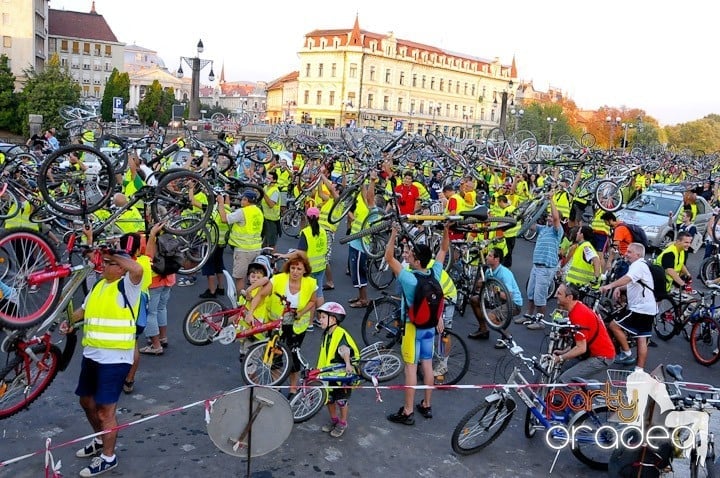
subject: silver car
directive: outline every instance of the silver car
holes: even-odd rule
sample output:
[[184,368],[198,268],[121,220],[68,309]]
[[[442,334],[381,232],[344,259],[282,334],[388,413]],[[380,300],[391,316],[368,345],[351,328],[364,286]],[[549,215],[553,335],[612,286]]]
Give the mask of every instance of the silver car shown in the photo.
[[[674,184],[654,184],[633,200],[622,210],[616,213],[618,220],[631,224],[638,224],[643,228],[647,236],[650,247],[663,249],[674,240],[674,230],[668,223],[668,213],[673,212],[675,222],[682,211],[683,194],[686,190],[686,186]],[[700,234],[704,233],[708,221],[712,216],[712,209],[707,201],[702,197],[698,195],[696,200],[697,214],[693,222]]]

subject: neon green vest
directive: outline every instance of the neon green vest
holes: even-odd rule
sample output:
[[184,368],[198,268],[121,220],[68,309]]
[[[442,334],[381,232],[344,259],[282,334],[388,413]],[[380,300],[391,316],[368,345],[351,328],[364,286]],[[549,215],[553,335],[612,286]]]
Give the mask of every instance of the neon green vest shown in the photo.
[[[682,270],[683,265],[685,260],[685,251],[677,247],[675,243],[672,243],[656,257],[655,264],[662,266],[662,258],[666,253],[671,252],[674,254],[675,260],[673,268],[679,274]],[[666,272],[665,276],[666,280],[666,291],[670,292],[673,280]]]
[[[26,201],[21,203],[21,207],[19,212],[9,219],[5,220],[4,225],[4,229],[9,229],[21,227],[25,227],[39,232],[39,224],[35,223],[30,220],[30,216],[32,213],[32,205]],[[13,202],[8,212],[8,215],[15,213],[17,209],[16,203]]]
[[[135,347],[135,322],[132,311],[127,307],[119,307],[118,298],[121,294],[118,288],[118,280],[108,283],[103,278],[100,283],[93,288],[87,301],[87,307],[84,314],[84,335],[81,345],[106,349],[131,350]],[[133,305],[135,316],[138,314],[139,300]]]
[[[450,299],[455,300],[457,297],[457,289],[450,275],[443,269],[441,273],[439,281],[443,291],[443,294],[446,299]],[[432,259],[428,262],[427,269],[432,269],[433,265],[434,265],[436,260]]]
[[567,282],[576,285],[593,285],[593,287],[597,287],[593,264],[588,264],[583,257],[583,250],[585,246],[593,247],[592,246],[589,241],[585,241],[578,245],[574,252],[570,267],[567,273],[566,278]]
[[[273,207],[268,206],[264,198],[261,202],[262,209],[265,219],[272,221],[280,221],[280,201],[278,195],[278,199]],[[279,191],[279,188],[277,184],[272,184],[266,187],[265,193],[270,197],[275,193]]]
[[[334,360],[337,354],[338,347],[343,338],[345,338],[352,351],[352,357],[356,359],[360,358],[359,350],[353,338],[346,330],[339,326],[336,325],[329,338],[329,345],[328,342],[328,338],[326,334],[323,335],[318,359],[317,368],[323,368],[335,363]],[[333,371],[333,375],[337,374]]]
[[331,224],[329,221],[329,214],[335,202],[335,198],[331,197],[326,201],[324,202],[320,208],[319,225],[325,230],[329,231],[333,233],[337,231],[337,224]]
[[[285,296],[289,279],[289,273],[281,273],[274,276],[271,280],[273,286],[271,296],[265,300],[269,302],[267,306],[267,312],[269,321],[273,321],[281,318],[284,308],[284,306],[277,294],[281,296]],[[299,294],[298,307],[300,309],[304,308],[309,302],[317,287],[317,281],[311,276],[301,278],[301,285]],[[307,312],[302,316],[298,317],[293,326],[293,331],[297,334],[304,332],[310,324],[311,313]]]
[[233,224],[228,242],[232,246],[244,251],[256,251],[262,249],[262,239],[261,234],[264,220],[262,212],[256,205],[249,205],[243,209],[245,217],[245,222],[242,227],[237,223]]
[[321,227],[318,236],[313,236],[310,226],[306,226],[301,232],[305,237],[308,245],[307,254],[311,267],[311,271],[315,273],[324,271],[326,267],[326,258],[328,249],[327,234]]

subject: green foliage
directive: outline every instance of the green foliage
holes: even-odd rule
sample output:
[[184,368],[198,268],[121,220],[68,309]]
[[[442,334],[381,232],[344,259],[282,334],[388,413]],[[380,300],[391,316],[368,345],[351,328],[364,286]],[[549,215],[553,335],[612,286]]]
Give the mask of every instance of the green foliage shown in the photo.
[[61,107],[67,105],[77,105],[80,99],[81,87],[65,69],[61,68],[55,54],[47,63],[43,71],[38,73],[33,68],[24,71],[28,78],[20,97],[20,105],[18,110],[22,123],[22,134],[29,135],[28,114],[38,114],[43,116],[43,128],[56,127],[59,132],[65,122],[60,116],[58,112]]
[[19,135],[22,129],[22,124],[19,120],[18,110],[19,102],[19,95],[14,92],[15,77],[12,73],[7,56],[3,54],[0,57],[0,129],[8,130]]
[[174,93],[173,89],[164,90],[158,80],[155,80],[147,90],[145,96],[138,105],[137,110],[138,117],[143,124],[150,125],[156,120],[160,125],[166,125],[170,122],[172,115],[172,106],[175,102]]
[[227,117],[232,112],[227,108],[217,105],[218,106],[213,106],[201,103],[200,108],[202,110],[206,110],[205,118],[209,118],[216,113],[220,113]]
[[[557,104],[553,104],[532,103],[524,107],[524,115],[519,119],[518,130],[529,130],[534,133],[540,144],[548,144],[549,138],[552,143],[557,143],[557,139],[564,135],[571,135],[579,138],[580,134],[574,131],[570,125],[561,105]],[[552,136],[550,139],[550,123],[546,118],[557,118],[557,122],[552,122]],[[514,118],[510,121],[510,125],[514,125]],[[511,134],[513,130],[511,129],[507,134]]]
[[686,123],[673,126],[669,126],[664,128],[667,135],[668,144],[678,149],[688,149],[695,152],[713,153],[720,150],[720,116],[713,114],[704,118]]
[[130,97],[130,81],[128,73],[121,73],[115,68],[114,68],[106,84],[100,110],[103,121],[109,122],[113,120],[112,114],[113,98],[116,97],[123,97],[124,105],[128,104]]

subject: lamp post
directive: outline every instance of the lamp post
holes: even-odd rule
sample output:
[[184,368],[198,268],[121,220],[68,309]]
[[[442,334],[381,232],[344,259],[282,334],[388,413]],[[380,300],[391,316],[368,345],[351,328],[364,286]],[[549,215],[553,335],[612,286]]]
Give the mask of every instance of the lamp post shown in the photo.
[[203,52],[204,48],[202,40],[199,40],[197,44],[197,55],[194,57],[181,57],[179,66],[176,75],[179,78],[183,78],[184,74],[182,67],[183,60],[190,67],[192,72],[190,105],[189,116],[189,120],[198,120],[200,115],[200,107],[199,94],[200,80],[199,76],[200,72],[207,64],[211,64],[210,72],[207,79],[212,82],[215,78],[212,64],[212,60],[206,60],[199,58],[199,54]]
[[624,123],[623,121],[622,126],[623,130],[624,129],[623,143],[622,148],[624,153],[625,151],[627,146],[627,142],[628,130],[635,127],[635,125],[631,123]]
[[610,128],[610,135],[609,150],[613,149],[614,145],[615,127],[621,124],[621,118],[618,116],[614,118],[610,116],[606,116],[606,121]]
[[514,131],[517,132],[519,127],[519,122],[521,118],[522,118],[524,114],[524,110],[522,109],[516,110],[515,108],[511,108],[510,113],[515,119],[514,122]]
[[508,84],[508,88],[503,90],[501,96],[501,104],[500,119],[499,126],[502,131],[505,131],[507,110],[508,102],[508,90],[512,90],[514,85],[511,79]]
[[549,145],[552,145],[552,132],[554,124],[556,124],[558,120],[556,117],[547,117],[546,120],[547,121],[549,125],[548,142]]

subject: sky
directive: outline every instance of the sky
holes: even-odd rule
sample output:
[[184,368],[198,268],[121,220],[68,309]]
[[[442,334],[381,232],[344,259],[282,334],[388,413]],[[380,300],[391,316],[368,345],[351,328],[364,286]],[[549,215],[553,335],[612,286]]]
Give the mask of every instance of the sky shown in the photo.
[[[357,14],[361,29],[377,33],[394,32],[396,37],[468,55],[500,61],[509,65],[515,55],[520,81],[533,81],[536,90],[546,91],[549,86],[563,90],[581,109],[616,108],[640,108],[666,126],[685,122],[720,113],[720,94],[714,85],[720,78],[720,63],[715,55],[718,9],[712,1],[622,0],[554,0],[474,1],[458,0],[453,3],[367,0],[360,2],[341,0],[284,0],[266,3],[240,0],[95,0],[97,13],[102,14],[120,41],[156,50],[171,71],[177,70],[180,56],[195,56],[197,40],[202,39],[205,49],[200,58],[213,60],[216,78],[224,62],[226,81],[270,81],[300,68],[297,52],[301,49],[305,34],[316,29],[351,29]],[[50,0],[50,8],[89,12],[92,0]],[[208,85],[206,67],[200,81]]]

